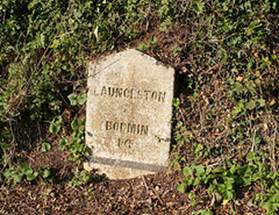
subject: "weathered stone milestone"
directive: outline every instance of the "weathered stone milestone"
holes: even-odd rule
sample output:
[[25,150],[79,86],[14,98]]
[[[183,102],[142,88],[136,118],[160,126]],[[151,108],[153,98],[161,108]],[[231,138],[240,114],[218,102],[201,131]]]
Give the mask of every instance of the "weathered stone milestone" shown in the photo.
[[171,133],[171,121],[173,92],[174,70],[159,63],[154,59],[136,50],[131,49],[105,57],[97,62],[92,62],[89,66],[87,109],[86,110],[86,143],[92,150],[92,156],[90,161],[84,164],[86,169],[96,169],[101,173],[105,173],[109,178],[114,179],[130,178],[156,172],[163,170],[167,167],[168,163]]

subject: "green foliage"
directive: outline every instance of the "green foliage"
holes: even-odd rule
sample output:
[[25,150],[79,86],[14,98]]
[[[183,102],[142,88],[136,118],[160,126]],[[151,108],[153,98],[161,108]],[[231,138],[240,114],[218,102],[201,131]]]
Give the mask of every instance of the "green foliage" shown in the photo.
[[202,209],[200,210],[191,214],[195,215],[213,215],[214,213],[209,209]]
[[193,145],[194,151],[196,157],[199,158],[204,154],[204,149],[205,147],[201,144],[197,143]]
[[49,151],[51,148],[51,144],[47,142],[43,142],[42,144],[41,151],[45,153]]
[[51,122],[49,128],[49,132],[53,134],[55,134],[59,133],[60,130],[63,122],[63,120],[61,116],[57,116],[59,117],[55,117]]
[[195,165],[187,166],[183,168],[184,181],[177,186],[177,190],[181,192],[188,192],[193,196],[192,189],[198,186],[204,186],[208,189],[208,193],[212,195],[219,195],[224,202],[232,201],[238,199],[237,193],[238,189],[242,189],[253,184],[257,184],[267,192],[255,195],[256,202],[259,202],[266,209],[268,214],[276,214],[279,209],[278,198],[279,188],[278,183],[279,171],[272,172],[264,162],[263,156],[251,152],[247,156],[246,163],[240,164],[228,162],[223,166],[219,166],[212,168],[201,165]]
[[23,163],[18,166],[9,168],[10,169],[6,169],[4,173],[4,177],[9,181],[7,182],[19,183],[23,181],[24,180],[30,181],[34,181],[39,177],[43,178],[44,179],[49,179],[51,175],[50,169],[47,167],[40,168],[39,170],[34,170],[30,165],[26,163]]
[[[278,169],[278,147],[277,143],[279,139],[278,131],[278,47],[278,35],[278,18],[279,8],[278,1],[273,0],[259,1],[248,0],[244,1],[198,1],[194,0],[186,2],[178,1],[173,8],[175,13],[172,19],[179,22],[178,29],[184,25],[191,28],[191,32],[181,39],[180,51],[176,53],[182,62],[187,61],[178,71],[186,74],[191,80],[191,88],[186,87],[183,89],[194,92],[181,96],[182,106],[175,110],[177,122],[175,126],[174,139],[178,143],[185,160],[179,163],[183,167],[184,181],[177,186],[178,191],[187,192],[193,197],[198,186],[206,187],[209,194],[216,203],[231,203],[240,198],[239,194],[243,188],[252,188],[254,184],[262,189],[262,193],[255,195],[254,203],[265,208],[268,214],[278,214],[278,189],[276,181]],[[214,163],[217,159],[219,163],[216,167],[207,167],[208,163]],[[176,48],[178,42],[172,43]],[[189,41],[183,43],[182,39]],[[178,58],[174,58],[175,64]]]
[[1,126],[0,137],[0,143],[1,165],[7,161],[1,156],[7,154],[12,142],[12,132],[8,121],[28,110],[32,119],[41,123],[53,119],[50,124],[49,131],[54,134],[58,133],[61,128],[59,116],[67,104],[67,97],[70,101],[72,106],[78,105],[83,106],[86,101],[85,88],[80,90],[84,93],[76,94],[73,86],[76,80],[84,86],[85,80],[85,66],[89,55],[113,49],[119,42],[131,40],[140,34],[141,27],[147,22],[150,6],[150,2],[145,0],[129,1],[124,3],[117,1],[67,1],[45,0],[41,1],[35,0],[30,1],[10,0],[5,0],[0,2],[0,17],[1,21],[0,32],[0,69],[0,122]]
[[173,100],[173,104],[174,108],[178,109],[180,105],[180,101],[179,98],[174,98]]
[[149,44],[147,44],[143,42],[142,42],[138,44],[137,49],[143,52],[147,51],[149,48]]
[[84,105],[86,102],[86,93],[84,92],[79,94],[73,93],[69,95],[68,94],[68,98],[70,101],[71,106]]
[[193,0],[193,11],[198,15],[202,14],[204,10],[205,4],[204,2],[199,0],[195,0],[194,2]]
[[159,7],[158,14],[161,20],[160,27],[160,31],[166,32],[173,22],[172,16],[173,14],[172,5],[171,7],[172,1],[170,0],[160,0],[162,1],[158,1]]
[[156,47],[158,40],[157,42],[157,38],[156,36],[152,36],[148,41],[143,42],[143,41],[138,44],[136,48],[140,51],[145,52],[155,47]]
[[62,150],[65,150],[67,146],[68,142],[66,138],[62,138],[61,140],[60,138],[59,145]]
[[69,151],[73,160],[79,160],[89,155],[89,151],[90,152],[88,147],[85,143],[85,120],[77,119],[73,119],[71,123],[71,129],[72,129],[70,141],[66,140],[68,139],[64,137],[65,138],[60,139],[59,144],[60,148],[63,150]]
[[79,187],[87,184],[92,178],[92,177],[91,173],[85,170],[80,170],[82,171],[76,170],[74,177],[73,177],[69,183],[70,186],[75,187]]
[[[270,188],[267,188],[267,194],[265,194],[259,195],[261,200],[260,199],[261,205],[262,205],[265,210],[266,208],[267,214],[272,215],[278,214],[279,208],[279,187],[278,182],[277,180],[274,184],[272,184]],[[278,181],[278,176],[277,175],[277,179]]]

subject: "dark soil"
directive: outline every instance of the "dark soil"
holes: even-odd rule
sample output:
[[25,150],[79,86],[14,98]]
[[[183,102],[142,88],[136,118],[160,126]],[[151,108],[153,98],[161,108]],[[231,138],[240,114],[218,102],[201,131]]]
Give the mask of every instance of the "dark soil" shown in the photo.
[[[175,187],[179,184],[182,177],[179,171],[170,171],[128,180],[113,180],[103,179],[97,176],[89,184],[76,188],[70,186],[68,182],[72,177],[77,166],[80,165],[69,161],[67,153],[61,151],[55,142],[50,151],[46,153],[41,152],[39,148],[29,153],[22,154],[34,168],[48,165],[54,174],[50,182],[39,180],[33,183],[23,183],[19,185],[0,186],[0,215],[5,214],[9,215],[13,214],[52,214],[119,214],[192,214],[192,212],[211,207],[216,204],[213,198],[209,196],[204,188],[200,187],[195,190],[197,194],[195,202],[189,200],[188,196],[177,191]],[[260,214],[264,213],[260,209],[254,208],[250,202],[252,193],[256,190],[245,190],[240,203],[236,201],[233,208],[228,205],[219,205],[214,214],[230,214],[231,209],[235,211],[239,214]]]
[[[42,183],[38,185],[27,184],[14,187],[0,187],[0,204],[1,205],[0,214],[192,214],[193,208],[188,199],[186,194],[178,193],[175,188],[178,181],[178,175],[173,174],[169,175],[161,173],[154,176],[142,177],[130,180],[114,181],[105,181],[92,183],[82,188],[77,189],[64,185],[58,185]],[[263,211],[253,208],[249,202],[250,197],[248,192],[244,198],[244,202],[238,203],[234,206],[237,214],[263,214]],[[211,200],[207,198],[205,193],[201,189],[195,210],[206,208],[210,204]],[[214,213],[219,214],[230,214],[231,208],[227,205],[223,205]]]
[[39,186],[28,184],[16,187],[6,188],[2,187],[0,196],[1,214],[141,214],[145,213],[148,214],[152,213],[161,214],[172,214],[186,212],[190,212],[190,206],[187,202],[187,198],[185,194],[181,195],[174,189],[178,179],[176,175],[172,175],[158,174],[159,175],[148,177],[143,177],[131,180],[111,181],[105,181],[92,183],[87,186],[77,189],[66,186],[40,183]]
[[[41,183],[37,185],[28,184],[17,186],[0,188],[0,206],[1,204],[0,214],[192,214],[193,208],[188,199],[186,194],[177,193],[175,186],[179,181],[179,176],[176,174],[168,174],[162,173],[153,176],[141,177],[131,180],[111,181],[107,180],[99,182],[93,182],[86,186],[79,188],[73,188],[66,185],[51,184]],[[262,214],[263,211],[254,209],[249,202],[250,197],[248,191],[242,202],[236,202],[234,210],[239,214]],[[203,190],[200,189],[195,210],[204,209],[212,203]],[[232,209],[227,205],[223,205],[214,213],[219,214],[229,214]]]
[[[203,187],[199,187],[194,191],[198,194],[195,201],[189,199],[187,195],[179,192],[175,189],[177,185],[183,177],[178,171],[171,170],[153,175],[145,176],[127,180],[110,180],[102,178],[95,174],[96,177],[89,183],[80,187],[71,187],[68,182],[73,176],[77,167],[82,165],[69,160],[68,154],[60,150],[54,139],[51,150],[46,153],[41,152],[40,148],[34,148],[34,150],[27,153],[21,153],[35,169],[44,166],[48,166],[52,169],[53,176],[49,182],[41,180],[37,180],[31,183],[26,182],[19,185],[2,185],[0,188],[0,214],[7,215],[28,214],[43,214],[47,215],[66,214],[137,214],[190,214],[201,209],[212,208],[213,204],[217,206],[213,198],[209,196]],[[243,195],[240,202],[235,201],[234,208],[228,205],[218,205],[215,214],[229,214],[233,210],[240,214],[263,214],[262,210],[253,207],[250,201],[255,190],[240,190]]]

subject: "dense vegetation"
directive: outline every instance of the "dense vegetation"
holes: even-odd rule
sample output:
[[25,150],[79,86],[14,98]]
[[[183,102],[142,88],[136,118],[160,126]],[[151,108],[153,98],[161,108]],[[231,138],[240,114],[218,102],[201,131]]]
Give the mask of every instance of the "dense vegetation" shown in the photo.
[[[279,71],[279,2],[275,0],[188,0],[158,0],[154,1],[140,0],[101,0],[97,1],[83,0],[1,0],[0,5],[0,175],[2,183],[27,181],[32,181],[40,177],[50,179],[52,174],[49,167],[33,168],[20,152],[31,151],[35,148],[47,153],[52,147],[52,141],[58,140],[61,150],[69,152],[69,159],[79,162],[89,153],[84,143],[84,110],[86,98],[86,66],[87,62],[109,52],[123,49],[128,46],[136,48],[176,68],[178,90],[174,103],[172,166],[174,170],[182,170],[185,176],[178,188],[182,192],[188,192],[194,206],[196,197],[195,188],[201,186],[208,189],[208,195],[214,200],[210,207],[199,214],[211,214],[219,204],[229,204],[233,212],[234,202],[241,198],[241,189],[256,187],[261,193],[253,196],[253,203],[265,209],[269,215],[279,211],[279,173],[278,169],[279,145]],[[90,174],[83,171],[75,174],[70,182],[75,185],[81,185],[90,179]]]

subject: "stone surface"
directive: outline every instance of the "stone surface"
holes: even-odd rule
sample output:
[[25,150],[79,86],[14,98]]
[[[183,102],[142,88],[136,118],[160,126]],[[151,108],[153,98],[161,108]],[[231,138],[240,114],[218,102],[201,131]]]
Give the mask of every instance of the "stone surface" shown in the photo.
[[92,150],[92,159],[84,165],[86,169],[97,169],[101,173],[105,173],[110,179],[118,179],[131,178],[164,170],[168,163],[171,133],[172,102],[173,96],[174,70],[159,63],[153,58],[133,49],[130,49],[119,53],[110,55],[96,62],[89,65],[88,90],[86,117],[86,143]]

